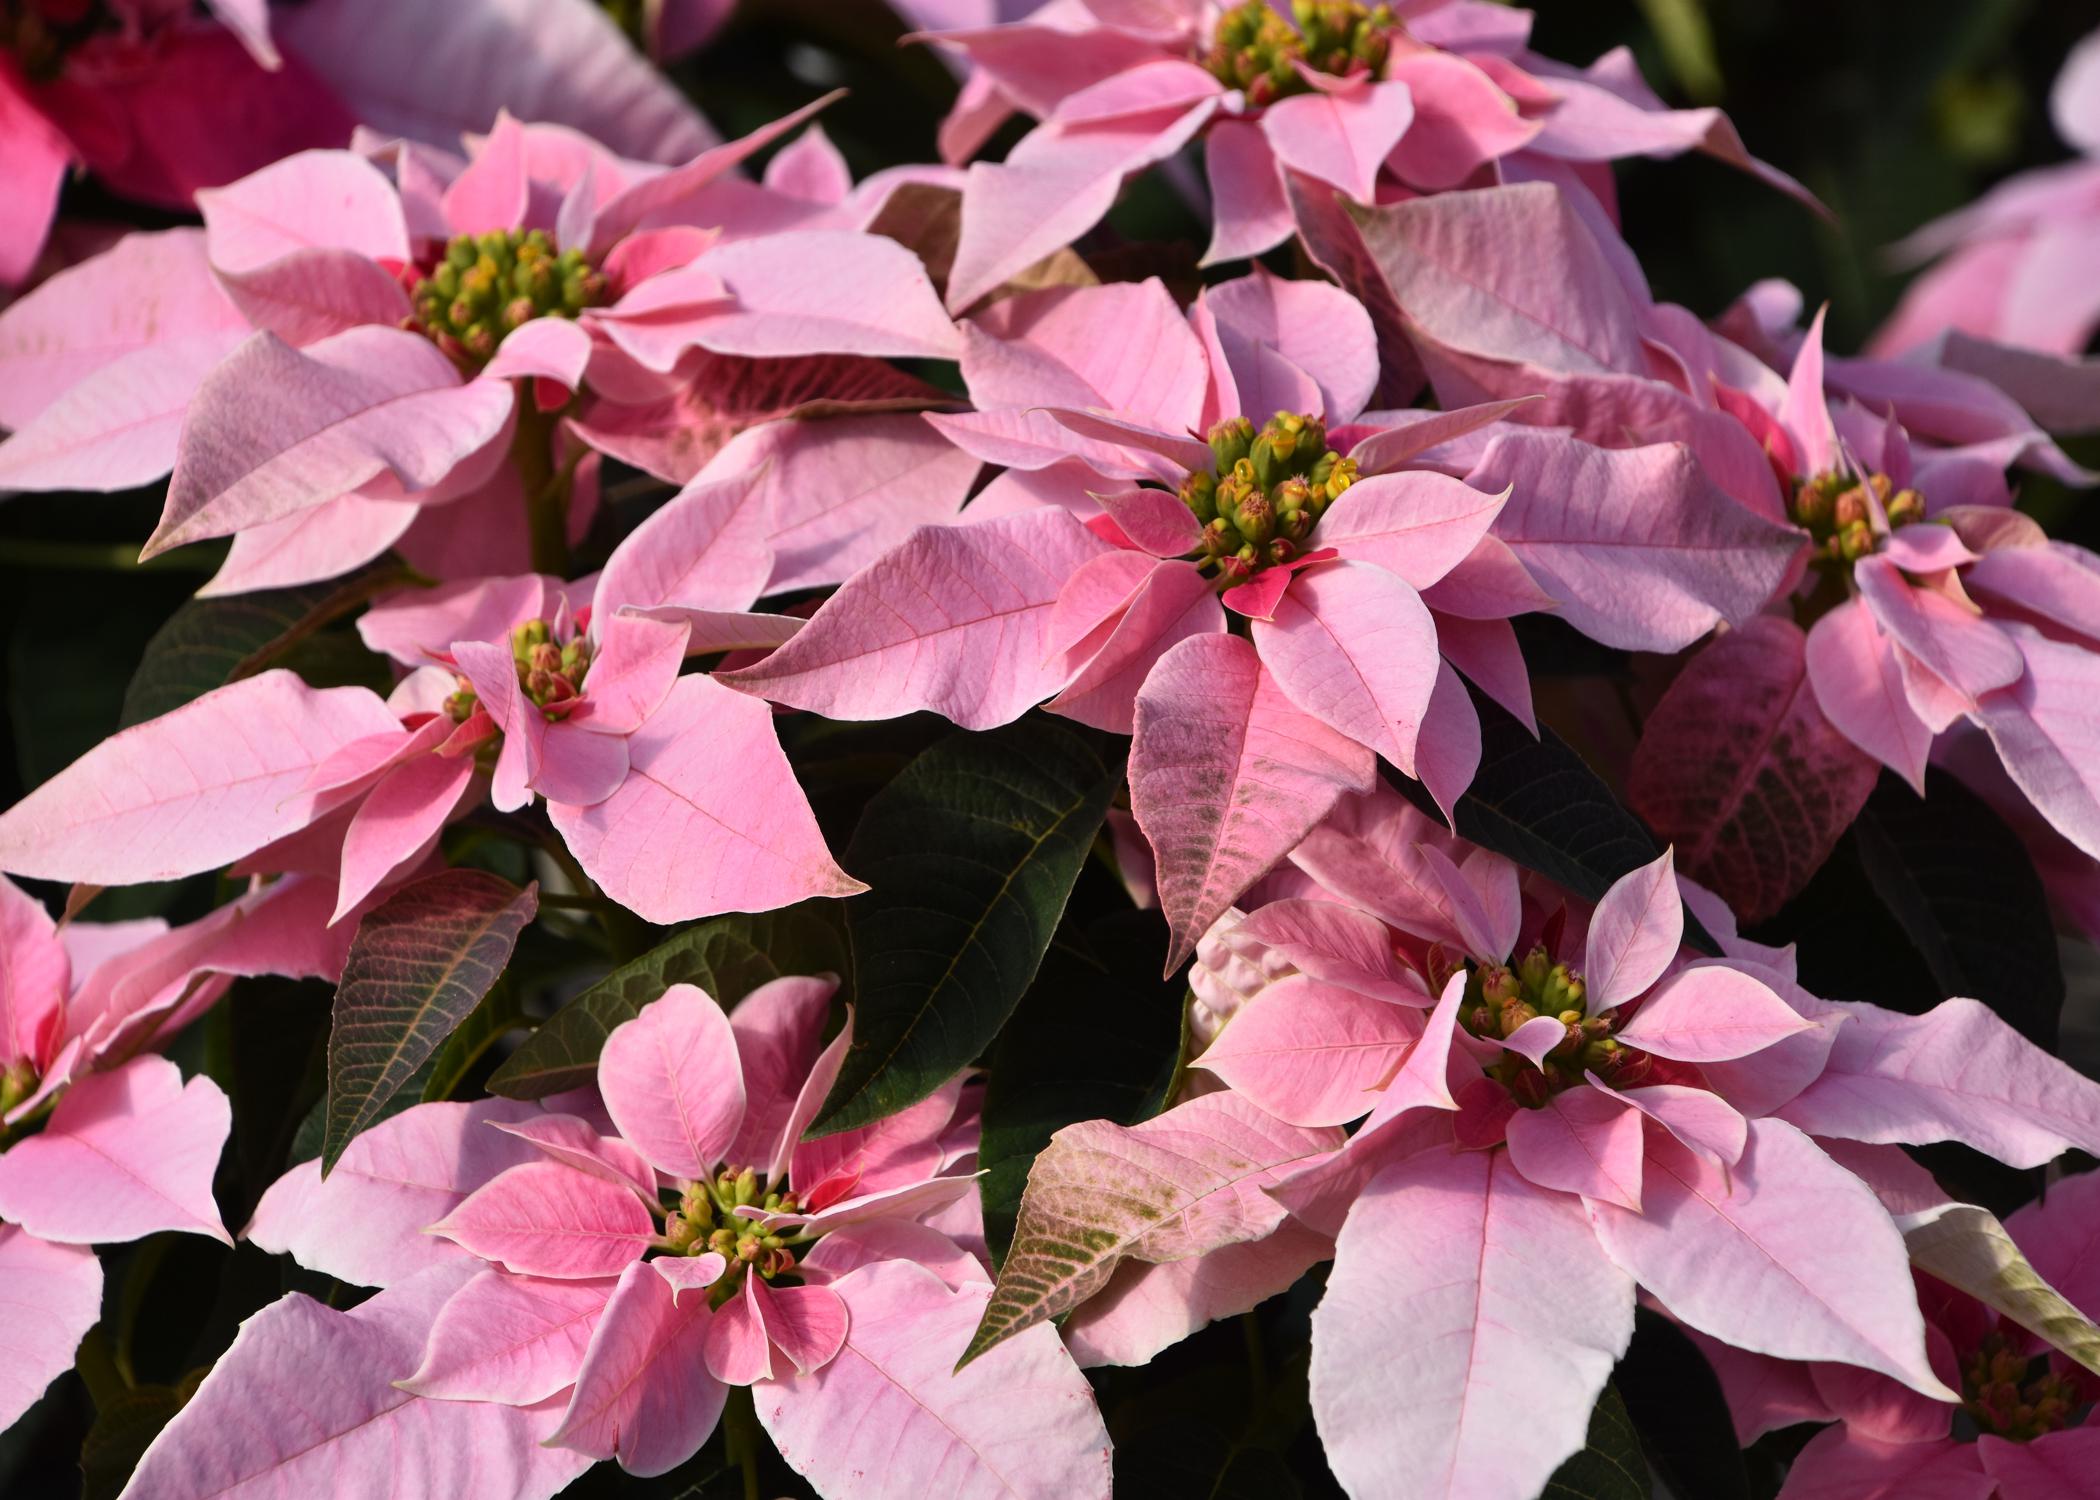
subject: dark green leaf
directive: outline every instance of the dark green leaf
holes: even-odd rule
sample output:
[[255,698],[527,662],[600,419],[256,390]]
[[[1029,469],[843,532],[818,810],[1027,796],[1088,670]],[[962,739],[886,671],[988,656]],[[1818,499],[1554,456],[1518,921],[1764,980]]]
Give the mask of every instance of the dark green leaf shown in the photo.
[[849,980],[850,965],[834,902],[811,902],[772,913],[721,916],[690,927],[607,976],[561,1009],[497,1069],[487,1084],[492,1092],[519,1099],[540,1098],[591,1082],[605,1037],[676,983],[694,983],[727,1008],[762,984],[786,974],[836,973]]
[[407,581],[407,571],[399,562],[385,559],[347,577],[293,588],[184,602],[149,641],[123,698],[122,724],[127,727],[170,711],[213,689],[265,669],[298,644],[384,590]]
[[1647,1461],[1617,1387],[1608,1384],[1593,1411],[1585,1447],[1557,1470],[1541,1494],[1540,1500],[1648,1500],[1653,1491]]
[[870,1123],[926,1097],[988,1047],[1032,981],[1113,794],[1115,779],[1081,737],[1047,720],[1032,720],[983,734],[957,734],[933,746],[869,802],[843,862],[872,888],[847,905],[857,979],[855,1039],[812,1133],[825,1134]]
[[425,1102],[451,1099],[490,1047],[511,1030],[529,1025],[517,984],[504,975],[446,1041],[432,1059],[421,1096]]
[[1634,1339],[1612,1378],[1657,1476],[1674,1495],[1702,1500],[1749,1500],[1748,1480],[1729,1409],[1713,1369],[1687,1335],[1670,1319],[1646,1309],[1637,1309]]
[[322,1158],[324,1176],[352,1140],[480,1003],[508,962],[518,935],[537,911],[537,885],[520,889],[478,870],[445,870],[402,887],[363,918],[353,938],[334,1004],[328,1063],[327,1121]]
[[1979,999],[2039,1046],[2054,1051],[2066,987],[2043,884],[2018,837],[1989,806],[1949,774],[1935,768],[1928,771],[1926,796],[1922,801],[1895,775],[1885,772],[1851,832],[1866,879],[1925,965],[1937,996],[1960,995]]
[[[1645,828],[1587,763],[1549,728],[1542,725],[1536,739],[1515,717],[1477,691],[1471,695],[1481,718],[1482,757],[1475,779],[1455,807],[1458,835],[1548,877],[1581,899],[1597,901],[1621,875],[1653,861],[1661,851]],[[1389,782],[1425,813],[1442,821],[1433,800],[1420,784],[1380,764]],[[1712,953],[1716,945],[1689,911],[1685,915],[1686,943]]]
[[1002,1259],[1011,1237],[1029,1167],[1057,1129],[1083,1119],[1106,1118],[1131,1125],[1158,1112],[1178,1060],[1185,988],[1153,979],[1154,960],[1168,936],[1159,913],[1132,911],[1095,922],[1085,934],[1069,932],[1051,945],[1029,990],[999,1037],[988,1073],[979,1157],[986,1236],[996,1258]]

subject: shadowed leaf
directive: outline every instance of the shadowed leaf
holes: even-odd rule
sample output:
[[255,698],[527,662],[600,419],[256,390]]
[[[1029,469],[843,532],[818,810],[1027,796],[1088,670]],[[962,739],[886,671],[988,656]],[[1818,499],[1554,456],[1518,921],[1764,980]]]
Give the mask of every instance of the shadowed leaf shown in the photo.
[[812,1133],[820,1135],[868,1124],[926,1097],[989,1046],[1033,979],[1111,798],[1116,779],[1078,736],[1048,721],[1032,720],[983,734],[956,734],[921,755],[867,805],[844,862],[872,887],[846,907],[857,978],[855,1039]]
[[407,570],[397,561],[383,560],[347,577],[298,587],[217,598],[192,599],[182,604],[148,643],[124,695],[121,728],[155,718],[219,686],[263,670],[334,621],[346,615],[382,591],[408,581]]
[[1097,1119],[1059,1130],[1031,1167],[1014,1238],[985,1312],[957,1368],[1026,1329],[1070,1310],[1100,1290],[1123,1258],[1168,1262],[1266,1236],[1282,1222],[1286,1212],[1261,1189],[1299,1165],[1335,1150],[1344,1140],[1339,1129],[1307,1129],[1279,1121],[1237,1094],[1204,1094],[1132,1128]]
[[403,887],[363,918],[353,939],[335,1001],[329,1047],[327,1114],[322,1159],[325,1176],[348,1144],[473,1011],[504,969],[520,932],[537,911],[537,885],[520,890],[486,871],[446,870]]
[[1648,1500],[1653,1490],[1647,1462],[1624,1403],[1615,1386],[1607,1385],[1593,1412],[1584,1449],[1563,1463],[1541,1493],[1540,1500]]
[[2054,1051],[2066,987],[2043,885],[2018,838],[1984,802],[1947,772],[1928,769],[1926,799],[1920,800],[1892,772],[1883,774],[1851,836],[1869,885],[1930,971],[1935,996],[1959,995],[1977,998],[2038,1046]]
[[432,1059],[420,1098],[427,1102],[451,1098],[491,1046],[511,1030],[530,1025],[517,985],[500,976],[496,984],[452,1033]]
[[1154,981],[1149,970],[1164,940],[1164,922],[1156,912],[1132,911],[1102,919],[1053,943],[1026,995],[998,1039],[988,1072],[978,1157],[987,1242],[1001,1258],[1012,1238],[1028,1168],[1058,1128],[1096,1117],[1130,1125],[1156,1113],[1164,1102],[1180,1049],[1183,984]]
[[1659,835],[1676,846],[1683,871],[1716,891],[1745,924],[1766,920],[1807,883],[1857,816],[1875,785],[1878,766],[1825,719],[1809,685],[1803,632],[1791,622],[1763,615],[1715,639],[1687,663],[1649,716],[1628,774],[1628,801]]
[[1715,1500],[1750,1500],[1750,1488],[1730,1413],[1719,1382],[1704,1356],[1676,1324],[1645,1307],[1636,1311],[1634,1338],[1612,1378],[1657,1473],[1672,1494]]
[[811,901],[770,913],[716,917],[692,926],[605,977],[556,1013],[491,1075],[488,1086],[492,1093],[519,1099],[540,1098],[591,1082],[599,1055],[608,1034],[677,983],[695,984],[726,1008],[766,982],[786,974],[836,973],[849,980],[851,967],[832,901]]
[[[1482,757],[1471,787],[1456,803],[1457,834],[1554,880],[1585,900],[1598,901],[1621,876],[1654,860],[1660,852],[1653,838],[1581,756],[1544,725],[1536,738],[1505,710],[1474,690],[1471,697],[1481,719]],[[1430,817],[1443,820],[1426,788],[1381,763],[1380,769],[1393,786]],[[1685,913],[1685,943],[1708,953],[1719,951],[1695,917]]]

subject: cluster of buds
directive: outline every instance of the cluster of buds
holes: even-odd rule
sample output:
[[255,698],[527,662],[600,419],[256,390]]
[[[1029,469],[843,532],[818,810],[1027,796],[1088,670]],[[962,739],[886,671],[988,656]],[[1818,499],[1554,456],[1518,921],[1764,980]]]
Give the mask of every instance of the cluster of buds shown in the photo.
[[1848,565],[1871,553],[1876,546],[1868,493],[1879,503],[1891,529],[1924,520],[1924,498],[1914,489],[1895,490],[1889,475],[1877,471],[1861,479],[1843,471],[1828,471],[1796,484],[1789,507],[1792,519],[1810,533],[1818,559]]
[[770,1281],[793,1272],[797,1264],[796,1246],[805,1242],[806,1235],[787,1236],[764,1227],[738,1211],[757,1208],[770,1212],[794,1212],[800,1204],[793,1193],[769,1188],[763,1175],[751,1168],[725,1167],[712,1179],[686,1187],[666,1213],[663,1240],[668,1253],[689,1257],[715,1252],[728,1261],[728,1268],[711,1292],[712,1305],[718,1307],[735,1293],[747,1271]]
[[557,251],[546,232],[513,230],[454,236],[435,268],[412,283],[410,291],[415,312],[408,326],[424,330],[453,360],[477,365],[491,357],[507,333],[538,317],[571,317],[606,300],[608,281],[575,250]]
[[1557,1019],[1566,1029],[1565,1037],[1536,1068],[1528,1058],[1506,1050],[1490,1072],[1523,1106],[1537,1108],[1593,1071],[1620,1084],[1632,1083],[1648,1070],[1647,1055],[1622,1045],[1612,1036],[1617,1026],[1616,1014],[1588,1015],[1586,984],[1564,963],[1554,961],[1543,946],[1536,946],[1515,965],[1476,965],[1469,976],[1462,1020],[1470,1034],[1488,1041],[1504,1040],[1541,1015]]
[[1981,1430],[2009,1440],[2023,1442],[2064,1427],[2081,1402],[2073,1380],[2048,1368],[2046,1357],[2032,1359],[2012,1348],[2002,1334],[1992,1333],[1962,1370],[1963,1410]]
[[59,76],[70,51],[100,31],[116,27],[117,21],[99,0],[0,0],[0,50],[12,54],[25,76],[32,82],[50,82]]
[[1316,416],[1279,412],[1258,430],[1244,416],[1219,423],[1208,435],[1215,470],[1189,473],[1178,493],[1202,526],[1201,557],[1205,566],[1215,564],[1222,584],[1241,583],[1268,566],[1289,562],[1302,548],[1324,510],[1356,481],[1356,463],[1327,448],[1324,424]]
[[1298,66],[1337,77],[1365,74],[1380,76],[1387,62],[1398,23],[1389,4],[1368,6],[1356,0],[1293,0],[1295,27],[1264,0],[1248,0],[1220,17],[1209,48],[1198,57],[1202,65],[1229,87],[1241,89],[1254,107],[1310,89]]
[[[579,633],[565,643],[556,643],[553,627],[547,620],[535,618],[513,628],[510,638],[514,663],[521,688],[550,722],[566,717],[582,700],[585,677],[592,661],[589,640]],[[478,705],[478,696],[470,682],[462,676],[446,703],[447,716],[460,723],[471,717]]]

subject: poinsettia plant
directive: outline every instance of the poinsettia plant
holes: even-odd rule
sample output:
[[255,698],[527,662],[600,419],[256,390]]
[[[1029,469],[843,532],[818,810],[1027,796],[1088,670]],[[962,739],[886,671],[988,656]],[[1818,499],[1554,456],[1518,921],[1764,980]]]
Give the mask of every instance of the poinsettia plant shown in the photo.
[[1861,0],[1867,26],[1723,2],[1529,12],[1486,0],[217,0],[0,0],[0,610],[11,756],[0,796],[0,1493],[166,1500],[236,1497],[1101,1500],[1130,1495],[1372,1500],[2038,1500],[2092,1491],[2100,1406],[2100,751],[2099,302],[2100,42],[2037,14],[1954,45],[1893,0]]

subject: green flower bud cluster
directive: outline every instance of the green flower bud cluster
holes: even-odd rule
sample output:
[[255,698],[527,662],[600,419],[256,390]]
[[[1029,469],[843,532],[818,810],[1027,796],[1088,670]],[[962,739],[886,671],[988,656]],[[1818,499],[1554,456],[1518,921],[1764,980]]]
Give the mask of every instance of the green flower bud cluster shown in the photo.
[[491,358],[505,335],[528,321],[545,316],[570,318],[607,300],[607,279],[576,250],[557,251],[546,232],[513,230],[454,236],[437,266],[411,289],[415,321],[451,358],[475,364]]
[[2064,1427],[2082,1402],[2075,1381],[2050,1369],[2046,1356],[2033,1358],[2014,1350],[2000,1333],[1989,1334],[1962,1372],[1963,1409],[1983,1431],[2016,1442],[2025,1442]]
[[1356,481],[1356,464],[1327,448],[1324,424],[1316,416],[1279,412],[1258,430],[1244,417],[1222,421],[1208,434],[1215,470],[1190,473],[1178,494],[1202,526],[1201,555],[1205,565],[1215,564],[1222,582],[1240,583],[1270,565],[1289,562],[1302,548],[1324,510]]
[[1294,0],[1295,27],[1263,0],[1249,0],[1221,16],[1209,47],[1198,60],[1227,86],[1242,89],[1254,106],[1311,90],[1296,64],[1331,76],[1382,75],[1398,25],[1389,4],[1368,6],[1356,0]]
[[1892,528],[1924,521],[1924,498],[1914,489],[1895,490],[1889,475],[1875,471],[1862,480],[1842,471],[1828,471],[1797,483],[1788,507],[1793,520],[1810,533],[1818,561],[1848,565],[1873,552],[1875,545],[1868,494],[1879,501]]
[[1585,982],[1567,964],[1555,961],[1542,946],[1536,946],[1514,965],[1474,965],[1468,979],[1460,1020],[1471,1034],[1489,1041],[1502,1041],[1539,1016],[1553,1017],[1567,1030],[1564,1038],[1547,1055],[1543,1066],[1534,1066],[1529,1058],[1507,1050],[1489,1071],[1525,1107],[1541,1107],[1555,1094],[1579,1082],[1592,1070],[1618,1084],[1630,1084],[1647,1071],[1648,1057],[1615,1041],[1616,1015],[1589,1016]]
[[[532,702],[552,721],[566,716],[582,698],[585,679],[592,661],[590,642],[579,633],[565,643],[556,643],[551,623],[537,618],[518,625],[511,631],[510,642],[519,683]],[[456,722],[465,722],[480,704],[474,686],[463,676],[458,677],[455,692],[446,700],[446,713]]]
[[726,1167],[712,1177],[686,1187],[675,1199],[665,1196],[663,1248],[669,1254],[695,1257],[712,1252],[721,1255],[729,1265],[709,1291],[711,1306],[718,1308],[738,1292],[747,1273],[770,1281],[795,1273],[801,1249],[814,1237],[802,1231],[769,1229],[738,1211],[755,1207],[771,1212],[795,1212],[800,1204],[793,1193],[768,1185],[766,1177],[753,1168]]
[[101,31],[119,29],[119,21],[100,0],[0,0],[0,50],[12,54],[25,76],[33,83],[49,83],[59,76],[71,51]]

